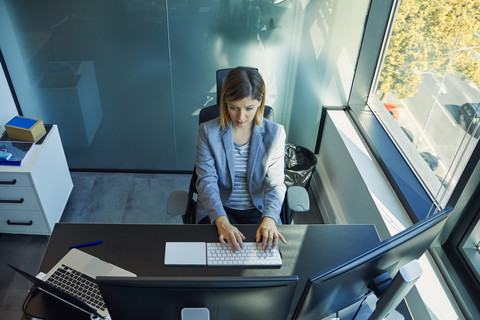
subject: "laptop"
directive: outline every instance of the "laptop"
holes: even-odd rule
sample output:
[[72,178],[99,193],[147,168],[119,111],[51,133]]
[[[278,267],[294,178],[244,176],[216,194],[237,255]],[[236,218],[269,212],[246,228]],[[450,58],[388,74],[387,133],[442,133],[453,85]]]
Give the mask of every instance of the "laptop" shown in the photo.
[[46,274],[40,273],[37,277],[10,265],[9,266],[21,275],[33,283],[42,291],[87,313],[105,319],[109,314],[97,285],[94,281],[97,276],[120,276],[135,277],[136,275],[132,273],[77,249],[72,249]]

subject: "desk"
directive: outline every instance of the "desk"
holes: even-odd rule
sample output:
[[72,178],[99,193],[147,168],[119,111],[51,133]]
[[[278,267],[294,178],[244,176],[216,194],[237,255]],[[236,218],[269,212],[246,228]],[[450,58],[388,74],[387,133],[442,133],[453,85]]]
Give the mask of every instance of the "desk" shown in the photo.
[[[170,276],[174,277],[189,276],[274,276],[299,275],[299,281],[292,306],[298,300],[309,275],[326,270],[369,249],[380,241],[373,225],[288,225],[278,226],[279,230],[287,240],[287,245],[280,244],[283,264],[281,268],[193,267],[173,267],[164,265],[165,241],[218,241],[216,225],[166,225],[96,224],[60,224],[55,226],[38,271],[46,272],[56,264],[68,251],[71,245],[98,240],[104,241],[101,245],[82,248],[82,250],[141,276]],[[89,319],[88,315],[56,301],[43,294],[38,294],[32,299],[27,311],[51,319]],[[246,241],[254,241],[257,225],[240,225],[239,228],[246,237]]]

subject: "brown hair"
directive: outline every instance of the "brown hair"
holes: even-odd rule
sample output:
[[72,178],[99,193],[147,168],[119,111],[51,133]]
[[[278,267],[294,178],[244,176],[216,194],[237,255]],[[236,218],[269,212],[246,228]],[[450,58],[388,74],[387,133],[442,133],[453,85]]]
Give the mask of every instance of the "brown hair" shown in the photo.
[[224,129],[231,124],[231,119],[227,107],[227,103],[244,99],[245,98],[253,99],[261,102],[255,116],[255,122],[257,125],[261,125],[263,121],[263,117],[265,102],[265,84],[262,77],[257,69],[248,67],[238,67],[231,70],[225,78],[220,97],[220,103],[219,107],[220,111],[220,120],[222,129]]

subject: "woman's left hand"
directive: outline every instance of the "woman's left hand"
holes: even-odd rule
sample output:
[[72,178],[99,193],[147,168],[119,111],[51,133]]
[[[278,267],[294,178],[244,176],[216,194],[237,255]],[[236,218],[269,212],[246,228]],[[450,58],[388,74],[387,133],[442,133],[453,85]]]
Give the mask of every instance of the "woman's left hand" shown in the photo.
[[279,239],[285,244],[287,243],[281,233],[277,229],[277,227],[275,222],[272,218],[264,217],[256,233],[256,243],[262,241],[262,245],[261,245],[264,250],[275,247],[277,244]]

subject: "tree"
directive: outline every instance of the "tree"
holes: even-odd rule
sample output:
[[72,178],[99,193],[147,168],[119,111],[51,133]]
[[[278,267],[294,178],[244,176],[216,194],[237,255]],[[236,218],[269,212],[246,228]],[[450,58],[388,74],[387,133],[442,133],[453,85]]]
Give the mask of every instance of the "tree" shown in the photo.
[[480,0],[403,0],[399,7],[390,41],[379,80],[379,88],[382,93],[392,92],[400,98],[404,98],[414,95],[417,91],[416,86],[420,84],[425,73],[441,75],[452,74],[459,74],[480,86]]

